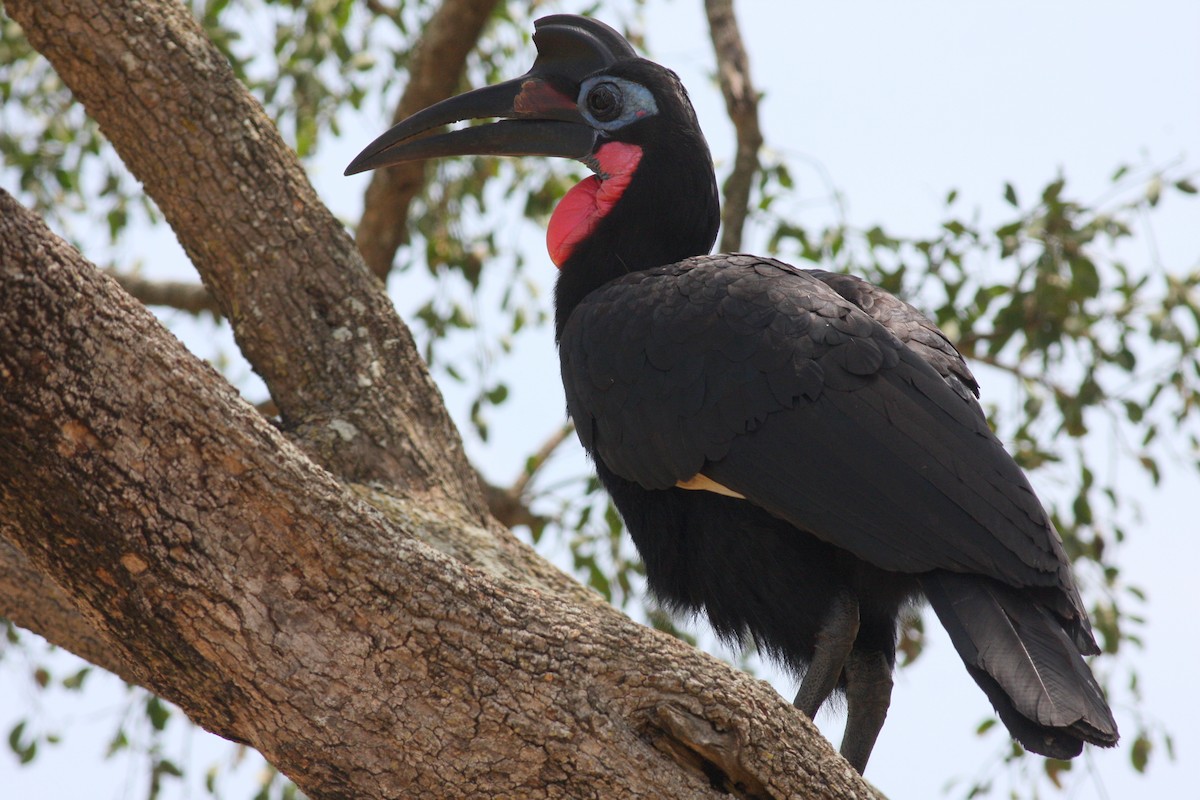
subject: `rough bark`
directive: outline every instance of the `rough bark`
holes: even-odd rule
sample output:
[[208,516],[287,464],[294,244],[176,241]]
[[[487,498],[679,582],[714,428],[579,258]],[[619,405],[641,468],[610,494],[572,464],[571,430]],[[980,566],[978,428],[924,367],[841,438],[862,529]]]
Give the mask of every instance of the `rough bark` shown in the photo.
[[301,168],[258,103],[239,82],[183,4],[161,0],[131,0],[114,4],[100,0],[7,0],[6,11],[21,24],[32,44],[48,59],[158,205],[232,327],[241,350],[267,384],[285,425],[321,464],[346,479],[380,481],[417,495],[448,496],[484,515],[482,495],[436,389],[377,280],[368,272],[347,232],[318,199]]
[[[498,0],[445,0],[423,28],[421,40],[411,54],[407,86],[392,118],[394,123],[454,93],[462,82],[467,56],[474,48],[488,19],[498,4]],[[380,279],[386,279],[398,249],[406,240],[408,212],[411,202],[424,185],[427,165],[421,162],[409,162],[373,172],[364,199],[364,209],[356,234],[356,241],[369,267]]]
[[181,706],[192,719],[223,736],[252,744],[313,798],[430,796],[451,797],[718,797],[718,785],[744,797],[866,797],[869,791],[802,717],[768,687],[596,603],[580,603],[464,565],[422,544],[315,465],[157,323],[149,313],[6,195],[0,193],[0,386],[0,530],[38,571],[57,583],[139,682]]
[[723,184],[722,231],[719,252],[735,252],[741,249],[744,225],[749,209],[750,193],[760,166],[759,152],[764,142],[758,119],[758,94],[750,75],[749,62],[733,8],[733,0],[705,0],[705,7],[718,66],[718,76],[728,115],[735,126],[736,146],[733,168]]
[[54,642],[87,661],[119,676],[128,682],[137,682],[130,666],[123,661],[119,652],[72,604],[69,595],[45,574],[33,566],[21,551],[11,543],[18,533],[7,514],[0,512],[0,615],[22,628],[50,636]]
[[484,516],[478,484],[412,342],[344,232],[315,197],[293,156],[181,5],[147,0],[7,0],[6,9],[49,58],[162,209],[278,404],[288,434],[274,428],[212,369],[195,359],[134,299],[0,191],[0,538],[0,613],[164,696],[209,730],[253,745],[312,797],[663,797],[867,797],[868,789],[803,718],[769,688],[675,640],[632,623],[543,562]]

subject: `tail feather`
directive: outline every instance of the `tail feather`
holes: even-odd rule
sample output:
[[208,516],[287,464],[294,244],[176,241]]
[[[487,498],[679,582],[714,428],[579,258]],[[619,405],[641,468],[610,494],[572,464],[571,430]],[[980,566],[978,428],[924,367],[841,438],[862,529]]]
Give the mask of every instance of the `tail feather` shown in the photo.
[[1064,624],[1044,605],[1021,590],[978,576],[936,572],[921,576],[925,593],[973,678],[986,694],[1014,738],[1030,751],[1054,758],[1070,758],[1080,754],[1084,741],[1105,747],[1117,744],[1118,729],[1101,690],[1080,652],[1081,648],[1064,629]]

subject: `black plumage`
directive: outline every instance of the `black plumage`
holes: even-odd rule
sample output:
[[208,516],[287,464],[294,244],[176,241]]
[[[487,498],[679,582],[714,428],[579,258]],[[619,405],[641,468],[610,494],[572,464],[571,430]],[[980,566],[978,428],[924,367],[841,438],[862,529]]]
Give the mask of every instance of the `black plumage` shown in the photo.
[[[353,162],[349,172],[415,158],[476,152],[509,155],[539,153],[578,158],[597,172],[564,199],[550,225],[550,250],[562,269],[556,289],[556,327],[567,405],[580,437],[644,559],[651,590],[674,610],[704,613],[721,636],[755,644],[804,676],[795,704],[812,716],[833,690],[846,691],[849,715],[841,752],[862,771],[889,705],[899,614],[914,599],[928,598],[965,664],[1015,738],[1032,751],[1064,759],[1078,754],[1084,742],[1112,746],[1118,731],[1102,694],[1081,655],[1099,652],[1059,538],[1024,475],[991,431],[976,400],[978,385],[961,356],[937,327],[910,305],[863,280],[749,255],[708,255],[718,228],[717,190],[710,156],[686,93],[674,73],[637,56],[617,32],[593,20],[562,15],[538,21],[538,60],[526,76],[435,105],[388,131]],[[413,139],[435,125],[484,115],[508,118],[490,126]]]

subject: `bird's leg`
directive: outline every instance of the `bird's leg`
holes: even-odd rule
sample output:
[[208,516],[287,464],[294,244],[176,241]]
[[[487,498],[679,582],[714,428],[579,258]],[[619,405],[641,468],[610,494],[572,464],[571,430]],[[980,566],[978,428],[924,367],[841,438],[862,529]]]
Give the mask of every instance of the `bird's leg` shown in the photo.
[[888,711],[893,684],[891,665],[886,654],[878,651],[869,651],[854,649],[849,655],[844,666],[847,698],[847,720],[840,751],[844,758],[861,774],[864,770]]
[[835,597],[829,613],[818,632],[813,656],[793,704],[812,719],[836,686],[858,633],[859,625],[859,606],[856,598],[850,592],[841,592]]

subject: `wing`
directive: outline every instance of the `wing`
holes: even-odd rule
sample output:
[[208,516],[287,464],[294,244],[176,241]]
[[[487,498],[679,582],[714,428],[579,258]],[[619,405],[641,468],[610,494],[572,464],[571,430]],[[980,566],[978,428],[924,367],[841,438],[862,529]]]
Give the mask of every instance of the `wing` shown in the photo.
[[872,317],[937,371],[961,397],[970,401],[979,397],[979,386],[963,357],[942,331],[920,311],[886,291],[856,276],[811,269],[806,271]]
[[988,575],[1011,585],[1061,587],[1076,606],[1074,588],[1060,543],[1026,478],[992,434],[972,397],[963,397],[934,368],[869,315],[812,275],[770,259],[723,255],[695,259],[623,277],[590,294],[571,314],[559,343],[568,406],[585,447],[615,473],[648,489],[667,489],[700,473],[779,517],[883,569],[911,573],[940,569]]

